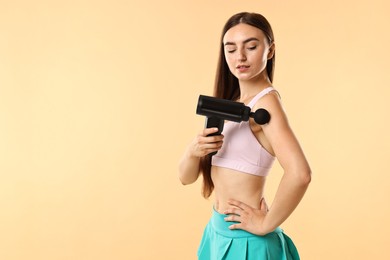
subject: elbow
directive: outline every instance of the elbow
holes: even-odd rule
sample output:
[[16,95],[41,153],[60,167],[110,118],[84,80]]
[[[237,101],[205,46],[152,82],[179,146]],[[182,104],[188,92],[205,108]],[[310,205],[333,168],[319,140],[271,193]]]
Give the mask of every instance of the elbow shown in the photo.
[[189,184],[183,177],[181,173],[179,172],[178,178],[179,180],[182,185],[186,185]]
[[182,177],[181,179],[179,175],[179,179],[181,183],[183,186],[191,184],[192,183],[187,180],[184,180]]
[[185,186],[193,183],[196,181],[188,180],[184,180],[179,178],[180,181],[183,186]]
[[309,167],[306,167],[302,168],[296,168],[295,170],[287,171],[288,172],[287,176],[290,176],[296,185],[302,186],[303,187],[307,187],[311,182],[311,171]]
[[300,181],[304,186],[308,186],[311,182],[312,176],[311,178],[312,173],[310,169],[311,168],[308,168],[302,171],[301,172],[300,177]]

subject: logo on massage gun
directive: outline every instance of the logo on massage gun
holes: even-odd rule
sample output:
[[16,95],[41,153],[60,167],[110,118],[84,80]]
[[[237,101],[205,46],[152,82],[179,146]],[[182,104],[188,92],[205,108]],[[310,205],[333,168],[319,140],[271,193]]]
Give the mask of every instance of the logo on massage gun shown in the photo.
[[[259,109],[254,112],[251,112],[251,109],[243,103],[202,95],[200,95],[198,101],[197,107],[196,114],[206,116],[205,123],[205,128],[217,127],[219,131],[210,135],[220,135],[223,130],[225,120],[237,122],[248,121],[251,116],[256,123],[262,125],[268,123],[270,120],[270,115],[268,111],[262,108]],[[217,153],[215,152],[210,154],[211,156]]]

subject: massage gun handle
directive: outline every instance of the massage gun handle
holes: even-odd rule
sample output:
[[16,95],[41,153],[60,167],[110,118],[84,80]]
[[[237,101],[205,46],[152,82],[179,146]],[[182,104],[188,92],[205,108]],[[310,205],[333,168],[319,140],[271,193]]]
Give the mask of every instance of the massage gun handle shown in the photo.
[[[224,120],[220,118],[216,117],[206,117],[205,124],[205,128],[212,128],[217,127],[218,129],[218,131],[214,133],[208,135],[208,136],[212,136],[219,135],[222,133],[224,125]],[[213,152],[208,155],[211,156],[212,156],[216,154],[218,152]]]

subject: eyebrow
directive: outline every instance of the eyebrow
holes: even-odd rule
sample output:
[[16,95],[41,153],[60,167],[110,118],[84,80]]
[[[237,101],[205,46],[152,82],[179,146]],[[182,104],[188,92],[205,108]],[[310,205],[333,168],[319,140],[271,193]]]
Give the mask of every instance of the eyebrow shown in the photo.
[[[252,38],[249,38],[243,41],[244,44],[249,42],[252,41],[258,41],[260,40],[254,37],[250,37]],[[224,44],[225,46],[230,45],[237,45],[233,42],[227,42]]]

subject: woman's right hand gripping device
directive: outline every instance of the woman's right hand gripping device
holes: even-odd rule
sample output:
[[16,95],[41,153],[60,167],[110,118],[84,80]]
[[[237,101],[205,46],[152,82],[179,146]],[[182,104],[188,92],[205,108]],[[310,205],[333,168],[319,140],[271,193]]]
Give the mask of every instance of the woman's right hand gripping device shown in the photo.
[[[248,121],[250,117],[254,118],[254,121],[258,124],[262,125],[268,123],[270,120],[270,115],[268,111],[262,108],[259,109],[254,112],[251,112],[251,109],[243,103],[208,96],[200,95],[198,101],[196,113],[200,115],[206,116],[205,124],[205,128],[217,127],[219,131],[210,135],[220,135],[223,130],[225,120],[237,122]],[[213,155],[217,152],[210,154]]]

